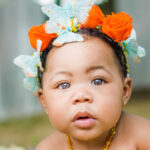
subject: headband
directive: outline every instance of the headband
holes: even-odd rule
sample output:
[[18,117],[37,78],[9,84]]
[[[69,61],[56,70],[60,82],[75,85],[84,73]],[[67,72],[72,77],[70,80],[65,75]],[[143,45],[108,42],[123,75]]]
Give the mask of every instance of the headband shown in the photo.
[[63,7],[57,6],[56,4],[52,4],[45,6],[41,8],[42,12],[50,18],[46,21],[44,25],[34,26],[30,29],[28,33],[31,46],[36,50],[32,56],[26,55],[21,55],[14,59],[14,63],[22,69],[26,76],[24,80],[24,84],[25,88],[26,88],[34,93],[36,93],[39,88],[38,69],[39,68],[43,71],[40,59],[40,55],[48,46],[50,42],[54,39],[53,45],[57,46],[61,46],[65,43],[79,41],[84,41],[83,35],[78,34],[77,31],[83,28],[88,28],[97,29],[104,33],[110,37],[121,46],[125,54],[131,56],[135,62],[139,62],[141,57],[145,57],[145,52],[144,48],[138,45],[136,37],[136,33],[134,29],[132,24],[133,20],[129,15],[124,12],[118,13],[113,13],[110,15],[104,15],[102,11],[98,6],[94,5],[95,0],[66,0],[69,2]]

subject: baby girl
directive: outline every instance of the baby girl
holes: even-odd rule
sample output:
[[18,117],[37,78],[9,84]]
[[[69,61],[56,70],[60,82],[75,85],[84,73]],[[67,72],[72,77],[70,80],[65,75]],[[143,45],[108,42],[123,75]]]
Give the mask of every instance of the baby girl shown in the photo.
[[129,70],[126,55],[130,55],[137,63],[143,55],[144,56],[144,49],[137,44],[136,39],[136,34],[132,24],[132,18],[124,12],[105,16],[99,7],[95,5],[93,0],[73,0],[68,2],[64,8],[53,4],[42,8],[43,12],[51,18],[44,25],[34,26],[29,31],[29,35],[31,46],[37,51],[31,56],[27,56],[23,55],[16,58],[13,62],[21,67],[27,76],[24,81],[25,87],[32,91],[38,98],[42,107],[47,114],[51,123],[54,127],[57,130],[38,144],[35,150],[150,150],[150,121],[138,116],[123,111],[123,107],[128,103],[132,92],[132,81],[129,75]]

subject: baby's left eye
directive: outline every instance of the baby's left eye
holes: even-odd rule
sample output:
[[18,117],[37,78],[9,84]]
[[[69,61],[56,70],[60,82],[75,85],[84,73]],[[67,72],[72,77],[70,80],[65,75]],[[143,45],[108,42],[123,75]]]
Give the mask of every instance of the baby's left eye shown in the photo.
[[93,85],[102,85],[106,82],[102,79],[97,79],[99,78],[95,79],[91,82]]
[[57,86],[57,88],[62,89],[66,89],[70,87],[70,84],[66,82],[62,83]]

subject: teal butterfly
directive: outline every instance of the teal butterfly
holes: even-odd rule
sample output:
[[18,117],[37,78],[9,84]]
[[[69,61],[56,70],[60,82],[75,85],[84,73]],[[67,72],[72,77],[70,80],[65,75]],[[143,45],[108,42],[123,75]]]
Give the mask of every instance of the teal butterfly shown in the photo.
[[60,36],[55,40],[54,44],[57,43],[57,45],[61,45],[68,42],[79,41],[83,41],[83,40],[82,36],[76,33],[74,33],[77,29],[78,25],[85,22],[88,15],[88,13],[95,1],[96,0],[68,0],[68,3],[66,3],[65,7],[61,7],[56,5],[57,4],[51,4],[47,6],[42,7],[42,9],[43,13],[47,15],[49,18],[50,19],[46,22],[45,29],[46,33],[56,33]]
[[28,55],[21,55],[15,58],[13,62],[14,62],[14,64],[21,68],[25,74],[26,76],[26,78],[24,80],[24,87],[29,90],[33,92],[33,93],[37,91],[39,87],[38,78],[37,79],[38,73],[38,67],[41,67],[40,56],[40,50],[42,42],[39,40],[37,40],[37,50],[32,56]]
[[136,33],[134,29],[133,28],[130,38],[128,38],[125,42],[124,40],[121,44],[122,48],[125,52],[126,53],[130,56],[131,56],[131,57],[134,61],[135,62],[139,62],[141,57],[144,57],[145,55],[145,49],[142,47],[138,45],[136,38]]

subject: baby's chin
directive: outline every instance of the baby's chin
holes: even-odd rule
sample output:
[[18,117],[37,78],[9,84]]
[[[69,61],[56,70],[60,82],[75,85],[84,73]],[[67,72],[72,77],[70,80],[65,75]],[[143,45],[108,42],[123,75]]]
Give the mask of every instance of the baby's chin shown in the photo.
[[96,128],[92,128],[94,129],[85,129],[71,130],[71,132],[67,134],[70,136],[70,137],[78,141],[84,142],[93,141],[93,140],[101,138],[101,136],[105,136],[105,132],[104,129],[98,128],[100,129]]

